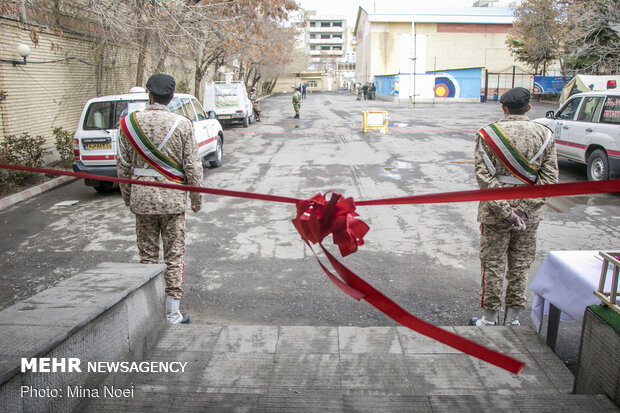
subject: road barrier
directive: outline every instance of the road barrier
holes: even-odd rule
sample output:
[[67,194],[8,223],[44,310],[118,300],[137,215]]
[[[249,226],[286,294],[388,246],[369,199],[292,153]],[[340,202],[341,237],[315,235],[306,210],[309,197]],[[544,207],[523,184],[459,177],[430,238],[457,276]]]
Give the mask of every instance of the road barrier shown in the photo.
[[366,133],[370,129],[378,129],[382,133],[388,133],[388,121],[389,119],[387,111],[363,111],[363,132]]

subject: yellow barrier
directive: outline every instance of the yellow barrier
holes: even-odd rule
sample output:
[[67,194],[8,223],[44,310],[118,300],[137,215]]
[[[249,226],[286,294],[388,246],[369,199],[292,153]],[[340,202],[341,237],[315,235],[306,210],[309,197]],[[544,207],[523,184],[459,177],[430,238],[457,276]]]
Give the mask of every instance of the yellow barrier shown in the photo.
[[370,129],[378,129],[384,133],[388,132],[388,111],[363,111],[363,132],[366,133]]

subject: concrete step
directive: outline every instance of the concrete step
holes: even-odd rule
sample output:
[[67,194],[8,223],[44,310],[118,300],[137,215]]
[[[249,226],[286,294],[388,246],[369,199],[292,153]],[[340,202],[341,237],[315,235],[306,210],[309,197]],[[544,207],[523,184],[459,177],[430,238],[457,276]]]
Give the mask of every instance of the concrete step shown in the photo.
[[129,397],[85,398],[79,410],[89,412],[139,411],[160,412],[174,411],[271,412],[436,412],[499,411],[522,412],[612,412],[620,410],[603,395],[572,395],[573,376],[560,360],[538,337],[534,331],[524,327],[499,327],[485,328],[458,326],[445,328],[492,348],[509,354],[527,363],[520,375],[511,374],[402,327],[225,326],[194,324],[167,328],[156,347],[148,353],[146,361],[165,362],[187,362],[182,373],[118,373],[107,378],[106,385],[131,390]]

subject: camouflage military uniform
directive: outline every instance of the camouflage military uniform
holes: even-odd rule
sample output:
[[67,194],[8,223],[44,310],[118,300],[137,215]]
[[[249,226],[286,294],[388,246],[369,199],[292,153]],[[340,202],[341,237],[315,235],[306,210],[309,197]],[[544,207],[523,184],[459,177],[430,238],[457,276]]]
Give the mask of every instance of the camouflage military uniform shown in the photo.
[[[508,283],[506,291],[505,303],[507,307],[522,308],[526,305],[526,291],[529,268],[535,257],[537,227],[542,218],[542,208],[546,201],[545,197],[524,199],[489,201],[480,202],[478,212],[478,221],[481,225],[480,256],[482,271],[482,307],[491,310],[500,310],[501,300],[504,273]],[[526,159],[530,160],[540,151],[550,131],[545,127],[529,120],[526,115],[508,115],[496,123]],[[478,135],[475,152],[475,173],[480,189],[517,186],[516,184],[500,182],[501,177],[511,176],[511,172],[494,154],[483,139]],[[536,185],[541,185],[557,183],[558,179],[557,154],[552,138],[542,153],[532,164],[539,169]],[[513,230],[506,219],[511,215],[514,207],[525,214],[527,227],[525,231]],[[485,162],[483,151],[486,155],[496,171],[493,175]]]
[[300,91],[296,90],[293,95],[292,100],[292,101],[296,116],[299,116],[301,104],[302,96]]
[[249,97],[252,103],[253,110],[255,117],[255,121],[260,121],[261,111],[257,96],[255,91],[251,91]]
[[[136,216],[136,227],[137,243],[141,263],[157,263],[159,256],[159,239],[162,238],[164,260],[167,266],[165,274],[166,284],[166,295],[179,300],[183,294],[183,261],[185,245],[185,211],[187,203],[187,193],[183,191],[147,186],[121,184],[121,192],[125,203]],[[197,155],[197,146],[191,121],[183,118],[161,152],[180,164],[184,165],[184,170],[188,185],[201,186],[203,173],[202,165]],[[144,133],[156,147],[161,143],[179,115],[171,113],[165,105],[154,104],[147,107],[145,111],[136,114],[136,118]],[[162,176],[142,176],[137,168],[144,168],[153,170],[134,148],[121,130],[118,169],[118,177],[131,178],[154,182],[171,183],[168,179]],[[192,206],[199,208],[201,204],[201,193],[190,192],[189,196]]]

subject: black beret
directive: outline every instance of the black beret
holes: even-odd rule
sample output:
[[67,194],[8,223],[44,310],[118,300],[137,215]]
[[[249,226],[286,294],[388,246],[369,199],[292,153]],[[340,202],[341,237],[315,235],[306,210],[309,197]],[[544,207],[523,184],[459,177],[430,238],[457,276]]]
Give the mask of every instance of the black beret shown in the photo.
[[165,74],[155,74],[149,78],[146,84],[146,88],[154,95],[163,96],[169,96],[174,94],[175,87],[175,83],[174,79],[170,76]]
[[528,105],[530,101],[530,91],[522,87],[517,87],[507,91],[501,96],[500,101],[502,104],[511,107],[519,108],[524,107]]

